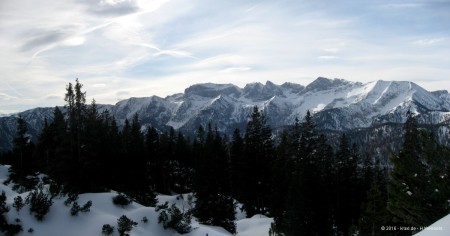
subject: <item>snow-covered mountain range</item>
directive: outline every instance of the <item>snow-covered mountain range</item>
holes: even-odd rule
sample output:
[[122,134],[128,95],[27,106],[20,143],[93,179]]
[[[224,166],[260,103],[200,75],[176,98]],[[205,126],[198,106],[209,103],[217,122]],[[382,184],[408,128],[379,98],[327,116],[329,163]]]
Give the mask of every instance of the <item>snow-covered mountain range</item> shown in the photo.
[[[217,84],[209,83],[192,85],[182,93],[173,95],[163,98],[155,96],[125,99],[114,105],[102,105],[100,109],[109,109],[120,125],[137,113],[143,126],[153,126],[161,130],[171,127],[187,132],[191,132],[197,129],[200,124],[205,126],[209,123],[217,126],[220,131],[230,133],[236,128],[244,129],[253,106],[257,106],[267,115],[269,124],[275,129],[292,124],[296,118],[302,119],[308,110],[312,112],[318,128],[331,131],[346,131],[372,127],[390,123],[404,123],[408,109],[417,114],[420,123],[438,125],[440,132],[448,136],[449,130],[446,124],[450,124],[450,94],[446,91],[428,91],[414,83],[406,81],[377,81],[366,83],[352,82],[341,79],[329,79],[320,77],[306,86],[293,83],[286,83],[278,85],[268,81],[264,84],[258,83],[247,84],[243,89],[232,84]],[[51,120],[52,108],[37,108],[20,113],[28,123],[31,135],[35,135],[40,131],[45,118]],[[0,117],[0,149],[7,149],[11,147],[10,142],[15,132],[15,116]]]

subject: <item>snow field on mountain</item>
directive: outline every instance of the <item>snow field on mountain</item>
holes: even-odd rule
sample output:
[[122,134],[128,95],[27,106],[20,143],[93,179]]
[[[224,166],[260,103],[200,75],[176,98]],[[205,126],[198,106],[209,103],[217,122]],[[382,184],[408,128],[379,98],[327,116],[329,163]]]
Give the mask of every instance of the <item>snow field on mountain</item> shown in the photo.
[[[92,206],[89,212],[85,213],[81,212],[76,216],[71,216],[70,211],[71,206],[65,206],[64,202],[68,197],[55,198],[48,214],[46,214],[43,221],[37,221],[34,216],[29,214],[29,205],[24,206],[18,213],[12,206],[15,197],[20,195],[24,200],[29,192],[19,194],[11,189],[11,185],[6,186],[2,183],[8,178],[8,166],[0,166],[0,192],[4,190],[7,197],[7,205],[10,209],[7,215],[7,219],[10,224],[16,223],[16,219],[20,219],[20,223],[24,229],[18,236],[28,235],[43,236],[71,236],[90,235],[88,236],[102,235],[101,231],[104,224],[109,224],[114,227],[114,236],[119,235],[117,228],[117,219],[124,215],[139,224],[130,231],[130,236],[174,236],[181,235],[170,229],[166,230],[158,222],[158,214],[153,207],[146,207],[134,202],[127,206],[123,207],[113,205],[112,198],[118,194],[114,192],[98,193],[88,193],[79,195],[77,202],[83,206],[88,200],[92,201]],[[273,219],[260,215],[256,215],[251,218],[244,218],[244,214],[237,208],[237,236],[241,236],[268,235],[269,229]],[[182,235],[191,236],[228,236],[232,235],[221,227],[204,225],[200,224],[193,218],[191,226],[193,230],[189,233]],[[188,194],[174,196],[160,195],[157,196],[158,204],[163,204],[167,201],[170,206],[173,202],[182,210],[187,210],[189,206],[187,200]],[[145,216],[148,220],[147,224],[142,221]],[[33,233],[27,232],[31,228],[33,229]]]

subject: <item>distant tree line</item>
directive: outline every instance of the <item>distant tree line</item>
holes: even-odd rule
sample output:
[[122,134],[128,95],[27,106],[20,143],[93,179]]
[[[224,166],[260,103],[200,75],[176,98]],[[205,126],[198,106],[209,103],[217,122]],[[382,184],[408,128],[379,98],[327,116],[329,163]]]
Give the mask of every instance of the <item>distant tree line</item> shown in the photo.
[[249,218],[260,213],[274,218],[275,222],[270,231],[275,235],[350,235],[411,234],[412,232],[382,231],[382,226],[426,226],[449,213],[450,187],[450,149],[438,143],[433,134],[418,127],[414,115],[410,112],[404,127],[404,143],[398,152],[391,151],[390,161],[392,168],[386,169],[370,156],[362,156],[360,150],[365,148],[352,145],[345,133],[340,136],[338,148],[333,149],[328,143],[327,137],[317,131],[309,111],[302,121],[296,119],[294,123],[275,138],[265,115],[255,105],[243,134],[236,128],[231,138],[224,135],[212,124],[199,127],[192,139],[173,129],[161,130],[150,127],[143,130],[136,113],[131,120],[125,120],[122,130],[108,110],[99,113],[94,99],[90,105],[86,105],[86,93],[81,91],[83,86],[77,79],[75,85],[69,83],[66,88],[64,113],[56,106],[54,110],[54,119],[50,122],[46,121],[36,144],[32,143],[28,135],[25,121],[19,115],[13,151],[1,155],[1,162],[11,165],[10,179],[24,186],[32,186],[32,176],[39,172],[46,174],[66,192],[78,193],[107,191],[112,189],[124,193],[143,205],[156,206],[156,193],[175,194],[194,192],[195,206],[193,214],[201,223],[223,227],[232,233],[236,233],[235,210],[239,202]]

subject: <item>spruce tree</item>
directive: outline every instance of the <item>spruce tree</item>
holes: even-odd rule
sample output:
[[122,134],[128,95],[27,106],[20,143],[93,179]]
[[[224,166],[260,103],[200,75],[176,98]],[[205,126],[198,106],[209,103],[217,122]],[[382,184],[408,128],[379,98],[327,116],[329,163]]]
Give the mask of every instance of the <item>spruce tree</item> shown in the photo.
[[243,179],[244,185],[247,190],[243,193],[242,198],[243,207],[248,217],[258,214],[267,214],[267,207],[270,202],[271,176],[271,170],[274,154],[274,146],[272,138],[272,132],[271,128],[267,123],[265,115],[260,112],[257,106],[253,106],[253,111],[247,124],[244,140],[245,144],[245,155],[244,168],[243,168],[245,175]]
[[163,165],[162,158],[160,154],[160,149],[159,134],[154,127],[149,127],[145,136],[145,141],[146,153],[148,162],[147,167],[148,175],[150,179],[150,183],[153,189],[156,191],[162,192],[163,188],[161,184],[163,181],[163,168],[161,168]]
[[66,181],[69,166],[68,144],[67,133],[67,124],[63,114],[61,110],[56,106],[53,111],[53,120],[48,126],[44,126],[44,128],[39,137],[37,146],[39,158],[41,161],[42,166],[43,164],[42,170],[49,175],[56,181],[61,183],[65,183]]
[[359,224],[359,233],[362,235],[370,235],[372,236],[386,234],[382,230],[383,226],[389,225],[388,223],[390,218],[389,214],[387,210],[387,197],[381,187],[376,180],[371,185],[369,190],[367,194],[367,198],[365,202],[362,206],[362,213],[361,217],[358,222]]
[[175,148],[172,162],[174,170],[173,181],[173,187],[172,187],[175,192],[182,193],[190,192],[192,188],[193,180],[192,178],[193,174],[193,159],[191,153],[191,149],[189,145],[187,140],[180,130],[175,140],[174,148]]
[[204,143],[199,143],[196,150],[198,161],[196,166],[194,190],[194,194],[196,198],[196,202],[194,210],[194,214],[201,223],[220,226],[232,233],[236,233],[236,227],[234,222],[235,218],[235,207],[234,200],[231,195],[228,152],[226,143],[217,131],[212,130],[211,125],[209,125]]
[[272,169],[272,186],[271,197],[270,212],[274,219],[276,225],[281,225],[284,219],[285,205],[287,198],[293,172],[293,159],[295,155],[295,150],[292,148],[294,140],[290,139],[291,136],[288,130],[283,130],[281,134],[279,143],[276,148],[276,154]]
[[450,182],[449,178],[450,168],[450,149],[437,142],[434,134],[426,131],[421,131],[422,151],[423,158],[426,164],[426,198],[426,203],[428,207],[424,213],[424,218],[428,218],[434,221],[443,217],[450,212],[449,199],[450,201]]
[[426,168],[424,164],[422,153],[422,147],[420,141],[420,133],[417,126],[417,122],[413,113],[408,112],[406,121],[404,125],[404,141],[400,151],[398,154],[393,153],[390,160],[393,165],[391,173],[391,180],[388,188],[389,192],[388,210],[394,215],[394,220],[400,223],[416,227],[426,226],[434,221],[426,216],[424,214],[429,208],[426,201],[427,197],[426,189],[428,188],[426,180]]
[[32,149],[33,147],[30,138],[27,133],[27,128],[26,123],[22,116],[19,115],[17,122],[16,135],[13,141],[13,149],[14,161],[12,166],[10,170],[10,177],[16,181],[20,181],[24,180],[25,176],[31,173],[32,169],[33,163],[31,163],[32,153]]
[[349,234],[350,227],[355,224],[359,216],[360,201],[357,197],[358,182],[357,177],[357,163],[356,156],[352,152],[346,135],[344,132],[340,138],[339,148],[336,154],[335,163],[335,218],[337,229],[340,232],[345,235]]
[[243,170],[244,165],[244,141],[240,133],[240,129],[236,128],[233,133],[233,134],[230,146],[230,165],[231,185],[232,193],[234,198],[240,200],[243,193],[246,191],[244,186],[242,180],[245,174]]
[[[296,137],[299,145],[292,164],[293,168],[292,175],[288,190],[288,196],[286,200],[282,217],[282,221],[278,220],[276,226],[277,230],[287,235],[331,235],[333,228],[331,216],[330,193],[331,186],[330,165],[332,158],[332,149],[327,143],[326,137],[317,133],[312,117],[309,111],[308,111],[303,122],[295,126],[301,131],[297,134],[294,133],[293,137],[300,135],[300,137]],[[294,138],[293,142],[297,142]]]

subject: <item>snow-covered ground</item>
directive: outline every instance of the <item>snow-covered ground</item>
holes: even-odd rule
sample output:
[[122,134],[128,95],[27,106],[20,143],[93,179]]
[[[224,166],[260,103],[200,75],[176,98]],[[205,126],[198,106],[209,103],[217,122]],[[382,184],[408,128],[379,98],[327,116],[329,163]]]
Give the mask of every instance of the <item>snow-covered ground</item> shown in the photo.
[[[17,212],[12,206],[15,197],[20,195],[24,200],[28,194],[28,192],[20,194],[12,190],[10,185],[4,185],[3,182],[8,178],[8,166],[0,166],[0,192],[5,191],[7,198],[7,204],[10,209],[7,215],[7,219],[10,224],[16,223],[16,219],[20,219],[23,231],[17,235],[54,236],[71,236],[90,235],[88,236],[102,235],[101,229],[104,224],[109,224],[115,227],[114,236],[120,235],[117,231],[117,219],[123,215],[125,215],[139,224],[131,230],[130,235],[135,236],[143,235],[148,236],[175,236],[179,234],[172,230],[165,230],[158,222],[158,214],[153,207],[146,207],[134,202],[124,208],[117,206],[112,203],[112,198],[118,194],[113,192],[101,193],[88,193],[79,195],[78,202],[81,206],[88,201],[92,201],[92,206],[90,212],[84,213],[80,212],[77,216],[70,215],[70,206],[65,206],[64,202],[68,197],[55,198],[49,212],[41,222],[36,220],[34,216],[29,214],[29,206],[27,205]],[[237,212],[237,226],[238,236],[268,235],[269,229],[273,219],[261,215],[257,215],[251,218],[244,218],[242,212]],[[233,235],[220,227],[199,224],[194,218],[191,225],[193,229],[190,233],[182,235],[191,236],[228,236]],[[183,195],[183,198],[175,196],[159,195],[158,200],[160,205],[167,201],[170,205],[174,202],[180,209],[188,207],[187,195]],[[145,216],[148,220],[147,224],[142,221]],[[33,233],[28,232],[30,228],[33,229]]]
[[423,230],[414,236],[446,236],[450,235],[450,214],[449,214]]

